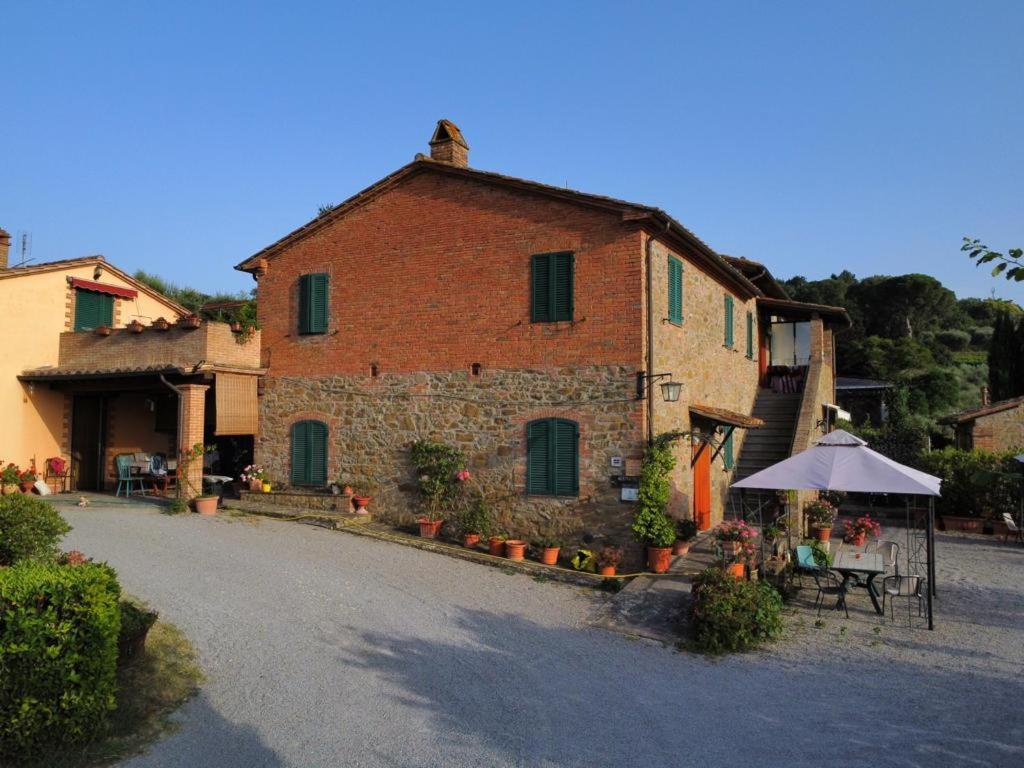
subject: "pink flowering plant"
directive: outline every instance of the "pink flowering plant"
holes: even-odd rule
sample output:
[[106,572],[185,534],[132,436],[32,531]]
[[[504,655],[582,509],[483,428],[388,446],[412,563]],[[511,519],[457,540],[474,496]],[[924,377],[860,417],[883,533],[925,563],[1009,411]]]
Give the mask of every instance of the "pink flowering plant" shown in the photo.
[[847,542],[851,542],[858,538],[871,536],[878,537],[881,533],[881,525],[867,514],[852,521],[845,522],[845,538]]
[[804,513],[811,525],[820,528],[832,528],[837,512],[836,508],[826,499],[819,499],[804,505]]
[[752,560],[757,548],[755,541],[758,535],[758,530],[742,520],[729,520],[721,523],[711,532],[716,543],[716,547],[724,557],[725,552],[730,552],[739,562]]
[[250,464],[244,468],[240,476],[241,481],[247,483],[254,481],[264,482],[268,479],[269,475],[260,465]]

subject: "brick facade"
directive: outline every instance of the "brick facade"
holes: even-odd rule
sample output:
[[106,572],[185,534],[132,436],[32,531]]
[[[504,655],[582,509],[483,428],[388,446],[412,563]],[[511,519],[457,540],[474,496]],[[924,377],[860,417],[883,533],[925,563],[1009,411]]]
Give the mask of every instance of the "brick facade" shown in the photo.
[[1019,403],[1013,407],[993,413],[981,416],[957,426],[958,445],[997,452],[1024,449],[1024,403]]

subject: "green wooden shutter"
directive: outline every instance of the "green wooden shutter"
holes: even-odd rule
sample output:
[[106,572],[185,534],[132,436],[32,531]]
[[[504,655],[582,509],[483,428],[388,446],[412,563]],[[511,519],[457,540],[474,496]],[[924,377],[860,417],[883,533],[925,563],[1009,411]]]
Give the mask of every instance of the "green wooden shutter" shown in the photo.
[[670,255],[668,261],[668,307],[669,321],[676,324],[682,324],[682,276],[683,272],[682,261]]
[[75,297],[75,331],[91,330],[103,325],[111,327],[113,323],[114,297],[110,295],[76,288]]
[[555,419],[552,426],[553,444],[553,456],[552,467],[554,479],[553,488],[553,494],[563,496],[578,495],[578,426],[575,422],[559,419]]
[[746,357],[753,360],[754,354],[754,321],[752,312],[748,311],[746,314]]
[[734,330],[733,307],[733,299],[731,295],[724,296],[724,343],[726,347],[732,348],[734,345]]
[[574,258],[571,252],[536,254],[531,257],[531,322],[549,322],[573,319],[574,303]]
[[531,494],[547,494],[551,492],[550,455],[550,420],[539,420],[527,424],[527,492]]
[[324,273],[314,273],[300,276],[299,314],[299,331],[303,334],[321,334],[327,332],[328,322],[328,275]]
[[308,429],[308,422],[301,421],[296,423],[292,426],[291,441],[291,485],[306,485],[309,474]]
[[724,437],[722,451],[723,463],[726,470],[732,470],[734,465],[733,442],[733,431],[731,428],[725,438]]
[[554,254],[552,258],[552,280],[553,284],[552,301],[554,320],[559,321],[571,321],[573,317],[573,291],[574,265],[573,254],[569,252]]
[[319,486],[326,485],[327,475],[327,442],[328,432],[327,427],[322,421],[298,421],[292,426],[291,439],[291,485],[312,485]]

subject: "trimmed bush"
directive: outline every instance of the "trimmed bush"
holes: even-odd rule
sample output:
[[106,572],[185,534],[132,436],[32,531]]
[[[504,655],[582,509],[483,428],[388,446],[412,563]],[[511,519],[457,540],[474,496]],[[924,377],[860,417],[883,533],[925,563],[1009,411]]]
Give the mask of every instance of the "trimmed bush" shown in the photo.
[[695,647],[704,652],[716,654],[749,650],[777,637],[782,629],[782,597],[775,588],[763,581],[754,582],[738,579],[718,568],[710,568],[698,575],[693,584],[692,618],[695,630]]
[[116,671],[121,614],[119,604],[120,591],[115,572],[108,565],[88,563],[72,566],[26,562],[0,570],[0,765],[5,758],[38,757],[54,747],[91,741],[103,732],[106,716],[115,706]]
[[24,560],[53,561],[59,554],[58,542],[71,528],[50,503],[30,495],[15,494],[0,497],[0,565],[12,565]]
[[1021,476],[1018,462],[1013,458],[1015,451],[994,453],[978,449],[968,451],[950,448],[925,454],[920,461],[920,469],[942,479],[942,496],[936,499],[936,509],[939,514],[957,516],[979,517],[993,519],[998,518],[1003,511],[1016,509],[1019,503]]

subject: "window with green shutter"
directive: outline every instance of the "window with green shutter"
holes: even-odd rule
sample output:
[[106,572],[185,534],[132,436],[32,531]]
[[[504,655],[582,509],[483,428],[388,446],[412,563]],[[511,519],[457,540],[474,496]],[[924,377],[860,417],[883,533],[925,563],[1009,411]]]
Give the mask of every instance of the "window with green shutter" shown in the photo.
[[683,263],[674,256],[668,256],[668,320],[675,324],[682,324],[682,318]]
[[732,470],[734,466],[733,435],[734,430],[728,429],[728,435],[723,439],[722,450],[723,465],[726,470]]
[[328,275],[323,273],[301,275],[299,289],[299,334],[322,334],[327,332],[328,326]]
[[754,355],[754,319],[753,312],[749,311],[746,314],[746,355],[748,359],[753,359]]
[[579,490],[579,428],[576,422],[554,418],[531,421],[527,426],[527,493],[535,495],[576,496]]
[[734,347],[734,301],[731,295],[724,296],[724,345],[729,348]]
[[327,444],[328,430],[325,423],[314,420],[305,420],[294,423],[291,430],[291,484],[298,486],[325,486],[327,479]]
[[102,325],[113,326],[114,295],[79,289],[75,289],[75,316],[74,331],[92,330]]
[[531,256],[531,322],[571,321],[573,317],[574,260],[572,252],[557,252],[559,253],[538,254]]

